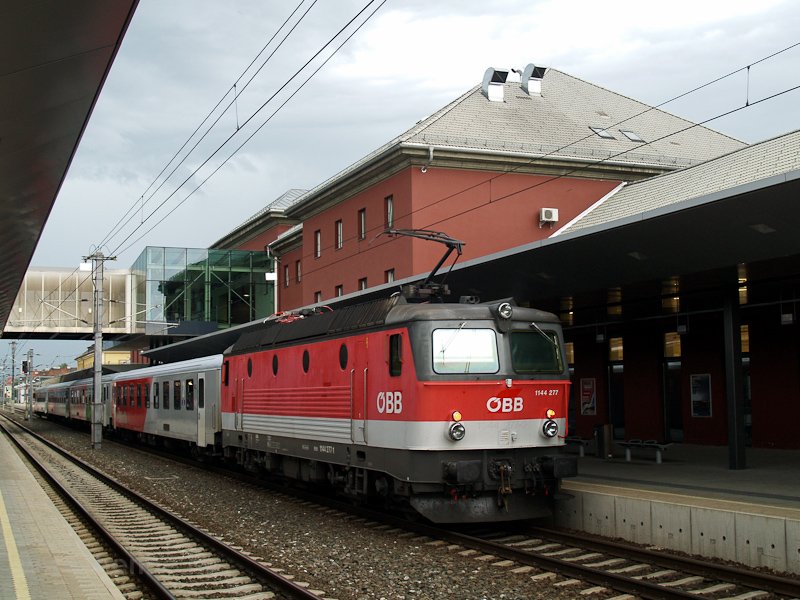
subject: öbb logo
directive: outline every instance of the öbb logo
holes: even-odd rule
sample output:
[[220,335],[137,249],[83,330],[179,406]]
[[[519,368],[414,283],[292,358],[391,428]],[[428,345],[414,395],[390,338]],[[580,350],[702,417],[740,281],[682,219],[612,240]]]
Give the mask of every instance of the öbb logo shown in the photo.
[[487,410],[492,413],[503,412],[501,413],[522,412],[524,409],[522,397],[516,397],[512,398],[506,397],[502,398],[498,397],[490,397],[486,404]]

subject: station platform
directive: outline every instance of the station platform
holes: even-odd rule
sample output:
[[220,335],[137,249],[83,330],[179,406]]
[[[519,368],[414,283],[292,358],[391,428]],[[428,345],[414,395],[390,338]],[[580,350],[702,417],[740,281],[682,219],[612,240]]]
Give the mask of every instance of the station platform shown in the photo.
[[41,488],[6,437],[0,433],[0,598],[35,599],[41,598],[114,599],[122,600],[124,597]]
[[612,459],[593,456],[590,447],[578,461],[578,477],[563,481],[563,492],[573,497],[560,500],[557,505],[556,524],[569,528],[703,557],[726,560],[754,567],[762,567],[783,573],[800,574],[800,450],[746,449],[746,469],[732,470],[728,468],[728,448],[674,443],[663,452],[661,464],[656,462],[654,453],[633,453],[630,461],[626,461],[624,448],[615,447]]

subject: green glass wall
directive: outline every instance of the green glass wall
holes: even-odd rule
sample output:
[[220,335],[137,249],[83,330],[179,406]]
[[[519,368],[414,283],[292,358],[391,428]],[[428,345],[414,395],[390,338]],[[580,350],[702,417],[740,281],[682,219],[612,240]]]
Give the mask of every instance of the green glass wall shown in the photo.
[[149,333],[157,333],[160,326],[165,334],[176,324],[187,322],[216,323],[218,328],[225,328],[266,317],[275,312],[273,283],[266,281],[265,274],[273,269],[272,260],[264,252],[160,247],[147,247],[132,267],[137,326],[147,328]]

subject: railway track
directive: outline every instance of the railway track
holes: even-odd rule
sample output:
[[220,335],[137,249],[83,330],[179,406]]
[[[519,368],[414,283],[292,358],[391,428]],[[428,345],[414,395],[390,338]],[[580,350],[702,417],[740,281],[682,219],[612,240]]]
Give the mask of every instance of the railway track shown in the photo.
[[[529,577],[536,584],[569,590],[576,598],[589,593],[618,600],[636,598],[657,599],[696,598],[747,600],[751,598],[766,600],[800,598],[800,582],[760,572],[703,561],[630,545],[611,542],[594,537],[544,529],[531,529],[500,532],[475,528],[468,533],[413,522],[353,506],[311,493],[293,490],[290,497],[298,502],[325,507],[320,509],[331,513],[331,518],[358,519],[368,526],[400,532],[402,536],[415,535],[433,550],[440,549],[508,569],[509,576]],[[236,478],[257,485],[263,485],[263,481],[237,473]],[[272,487],[274,491],[287,494],[286,488]]]
[[209,535],[123,486],[13,421],[6,420],[0,427],[47,481],[104,539],[124,561],[127,568],[146,584],[148,595],[159,598],[240,598],[249,600],[286,599],[319,599],[318,595],[288,579],[249,556]]
[[661,552],[656,549],[643,548],[604,540],[589,536],[541,528],[536,528],[525,534],[494,532],[465,537],[463,544],[514,562],[544,569],[535,578],[557,580],[554,585],[567,586],[579,586],[584,582],[603,588],[620,591],[635,597],[658,599],[710,598],[715,600],[778,599],[800,598],[800,581],[759,572]]

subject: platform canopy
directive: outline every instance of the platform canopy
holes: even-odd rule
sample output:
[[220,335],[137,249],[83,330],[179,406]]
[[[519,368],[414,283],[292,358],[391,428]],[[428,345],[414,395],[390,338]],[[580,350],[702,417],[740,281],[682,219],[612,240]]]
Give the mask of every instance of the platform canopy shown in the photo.
[[139,0],[37,0],[4,3],[0,18],[0,178],[0,323],[5,325],[20,285],[106,78]]

